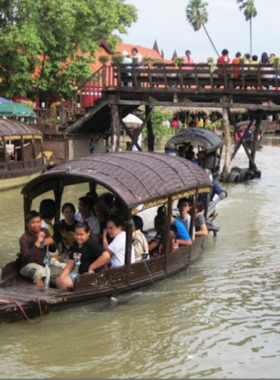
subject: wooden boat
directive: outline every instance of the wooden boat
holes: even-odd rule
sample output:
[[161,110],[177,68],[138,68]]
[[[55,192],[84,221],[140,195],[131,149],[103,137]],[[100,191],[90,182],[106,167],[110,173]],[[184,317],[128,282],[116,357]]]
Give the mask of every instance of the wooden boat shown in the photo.
[[190,151],[189,148],[197,147],[197,156],[201,156],[198,162],[201,167],[210,169],[214,177],[218,176],[220,168],[220,159],[222,152],[223,144],[223,140],[215,133],[210,130],[204,128],[191,127],[181,130],[168,140],[165,146],[165,150],[167,153],[171,146],[175,144],[175,147],[183,158],[192,159],[189,155]]
[[[192,246],[182,246],[177,250],[173,251],[169,236],[170,222],[174,202],[183,197],[192,196],[196,199],[199,193],[205,192],[209,194],[212,184],[203,169],[187,160],[180,157],[172,157],[160,153],[124,152],[91,155],[67,162],[47,171],[27,184],[22,190],[24,201],[24,214],[28,213],[31,209],[33,200],[47,192],[53,191],[54,198],[60,208],[63,191],[68,186],[84,183],[88,183],[90,189],[100,185],[112,193],[121,202],[125,214],[126,236],[126,249],[125,266],[106,269],[98,273],[80,275],[76,277],[73,291],[62,291],[51,287],[42,290],[18,275],[16,268],[16,260],[6,265],[2,271],[2,281],[0,285],[0,320],[11,321],[23,318],[25,313],[29,318],[82,303],[89,302],[108,296],[138,288],[164,278],[188,267],[189,263],[199,255],[202,249],[204,238],[198,238],[194,241]],[[163,252],[160,256],[130,264],[132,237],[132,216],[136,214],[140,215],[147,210],[156,210],[161,205],[165,205],[167,214],[166,231]]]
[[46,168],[43,152],[42,139],[43,137],[41,132],[32,125],[23,123],[9,119],[0,119],[0,190],[5,190],[24,185],[29,181],[35,177]]

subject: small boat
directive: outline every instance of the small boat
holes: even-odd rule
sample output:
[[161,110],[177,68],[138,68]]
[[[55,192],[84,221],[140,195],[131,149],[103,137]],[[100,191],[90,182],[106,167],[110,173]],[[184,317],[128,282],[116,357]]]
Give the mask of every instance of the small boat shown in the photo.
[[[70,291],[63,291],[53,287],[40,289],[17,273],[17,259],[2,268],[2,281],[0,285],[0,321],[13,321],[24,318],[30,318],[84,303],[91,302],[150,284],[187,268],[191,261],[197,258],[202,250],[205,237],[197,237],[191,246],[181,246],[174,251],[169,236],[172,211],[179,198],[193,196],[195,201],[200,193],[210,193],[212,184],[207,175],[202,168],[181,157],[169,157],[163,153],[143,152],[126,152],[94,154],[70,161],[50,169],[28,183],[22,190],[24,201],[24,213],[27,214],[32,208],[32,203],[37,197],[41,197],[46,193],[52,191],[54,199],[60,207],[64,190],[69,186],[88,183],[88,190],[101,186],[112,193],[117,200],[121,203],[125,214],[126,238],[126,247],[125,266],[105,269],[99,273],[78,275],[75,280],[74,289]],[[132,224],[131,221],[134,214],[142,215],[146,212],[156,212],[160,206],[164,206],[167,214],[165,236],[162,253],[158,256],[141,260],[131,264]],[[193,228],[191,223],[190,232]]]
[[215,133],[208,129],[195,127],[189,127],[181,130],[177,133],[170,139],[166,142],[165,148],[166,154],[170,149],[170,147],[175,146],[176,150],[178,151],[180,156],[190,160],[194,158],[192,156],[195,147],[197,148],[197,152],[196,152],[198,163],[202,168],[206,168],[211,170],[214,178],[218,177],[220,169],[220,159],[222,152],[223,144],[223,140]]
[[0,119],[0,190],[7,190],[16,187],[22,186],[35,177],[46,168],[46,165],[43,153],[43,144],[42,146],[43,137],[42,133],[32,125],[23,123],[10,119]]

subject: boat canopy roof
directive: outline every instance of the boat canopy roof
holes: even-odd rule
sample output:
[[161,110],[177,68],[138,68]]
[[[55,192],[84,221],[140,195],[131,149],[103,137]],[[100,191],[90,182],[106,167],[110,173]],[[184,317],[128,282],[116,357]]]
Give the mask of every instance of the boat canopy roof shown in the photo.
[[97,154],[90,155],[66,162],[51,169],[32,180],[22,190],[22,194],[31,201],[38,196],[48,191],[53,190],[59,191],[64,186],[86,182],[91,182],[100,184],[105,187],[124,202],[129,209],[144,204],[151,203],[150,208],[153,202],[155,207],[158,203],[154,202],[172,196],[177,200],[176,195],[189,196],[188,191],[194,191],[205,192],[210,191],[212,184],[207,175],[202,168],[185,159],[180,157],[167,155],[162,153],[146,152],[136,152],[125,151],[125,152]]
[[0,119],[0,137],[11,138],[11,139],[15,138],[19,138],[22,136],[35,137],[42,138],[42,133],[36,128],[32,124],[28,124],[17,121],[10,119]]
[[181,130],[169,140],[166,144],[165,148],[169,148],[171,144],[177,145],[187,143],[196,143],[205,149],[209,153],[216,150],[223,145],[222,139],[215,133],[207,129],[203,128],[193,127],[189,127],[189,128]]

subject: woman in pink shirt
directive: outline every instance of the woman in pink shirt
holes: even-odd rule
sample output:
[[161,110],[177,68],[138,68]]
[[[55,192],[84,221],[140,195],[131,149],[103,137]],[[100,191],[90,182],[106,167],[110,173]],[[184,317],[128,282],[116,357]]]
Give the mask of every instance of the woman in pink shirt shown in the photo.
[[[185,61],[187,62],[185,62],[187,65],[195,63],[194,62],[192,58],[191,59],[191,54],[190,50],[186,50],[185,55],[186,53]],[[185,69],[188,70],[193,70],[193,66],[186,66]]]

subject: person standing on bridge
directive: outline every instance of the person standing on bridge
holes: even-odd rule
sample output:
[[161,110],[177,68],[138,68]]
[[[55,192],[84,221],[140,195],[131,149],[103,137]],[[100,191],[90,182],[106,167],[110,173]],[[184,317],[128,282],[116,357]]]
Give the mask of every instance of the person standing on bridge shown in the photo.
[[229,53],[227,49],[223,49],[222,52],[222,56],[220,56],[217,60],[217,67],[220,73],[217,75],[220,77],[224,77],[225,75],[224,69],[225,67],[226,69],[225,64],[230,64],[231,62],[230,58],[229,57]]
[[[240,64],[241,53],[239,52],[237,52],[234,59],[232,60],[232,64],[236,64],[235,65]],[[233,69],[234,70],[239,70],[240,72],[240,66],[234,66]],[[233,78],[239,78],[240,76],[240,75],[236,73],[237,74],[233,74]]]

